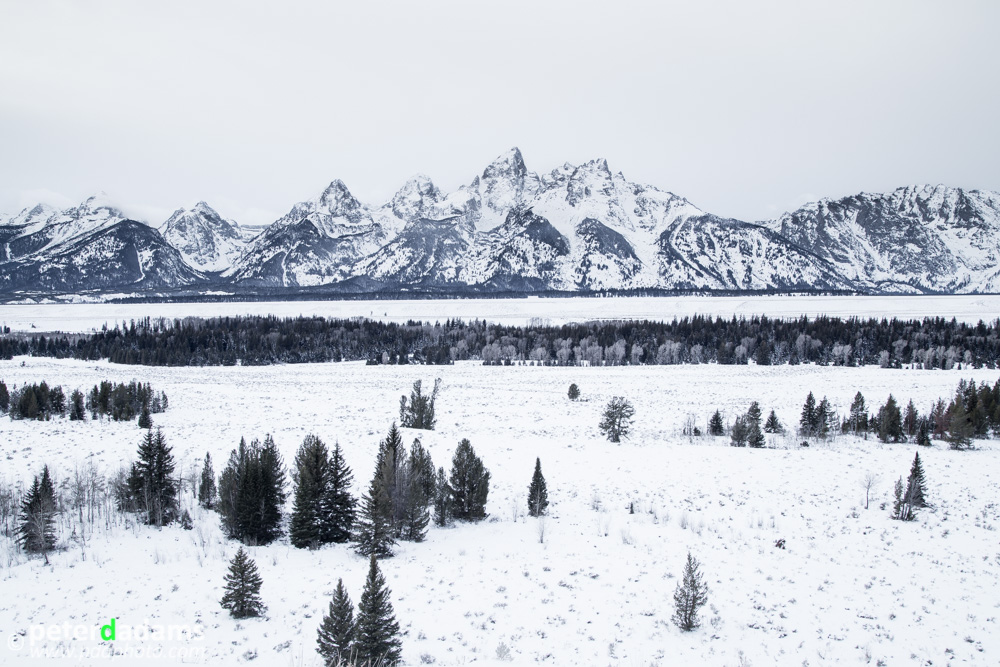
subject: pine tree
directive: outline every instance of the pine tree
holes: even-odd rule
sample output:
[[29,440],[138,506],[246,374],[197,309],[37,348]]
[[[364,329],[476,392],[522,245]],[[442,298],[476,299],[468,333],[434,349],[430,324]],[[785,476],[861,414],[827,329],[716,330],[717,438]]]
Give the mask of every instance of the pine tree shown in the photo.
[[452,493],[453,516],[456,520],[477,521],[486,518],[485,507],[489,490],[490,473],[486,469],[472,447],[469,439],[463,439],[459,444],[454,455],[449,485]]
[[353,659],[352,648],[355,638],[354,608],[341,579],[338,579],[338,583],[329,606],[329,612],[323,618],[318,631],[317,642],[318,646],[317,650],[323,658],[326,665],[339,665],[345,663],[350,663]]
[[409,466],[411,473],[420,477],[423,492],[428,501],[434,497],[435,485],[435,469],[431,455],[426,448],[424,448],[419,438],[414,441],[409,453],[410,459]]
[[229,611],[232,616],[239,619],[258,616],[262,615],[266,609],[259,595],[262,582],[255,563],[246,553],[241,546],[230,564],[229,571],[225,578],[225,593],[221,601],[221,606]]
[[800,424],[800,433],[805,436],[813,436],[817,435],[817,427],[818,423],[815,396],[810,391],[801,411]]
[[[412,452],[407,460],[406,473],[406,487],[403,505],[404,509],[400,537],[404,540],[416,542],[420,542],[425,539],[430,517],[428,506],[430,498],[426,493],[424,461],[417,461]],[[419,447],[419,440],[414,445]]]
[[355,641],[353,647],[354,658],[357,664],[381,665],[389,667],[397,664],[401,658],[401,648],[400,631],[389,596],[392,592],[387,588],[385,578],[379,570],[374,554],[370,560],[370,569],[358,607]]
[[155,433],[151,430],[146,433],[139,447],[132,492],[137,509],[146,514],[146,522],[150,525],[163,526],[177,518],[177,483],[173,476],[175,465],[171,451],[160,428]]
[[548,504],[546,482],[541,469],[540,458],[536,458],[536,462],[533,475],[528,490],[528,504],[530,516],[537,517],[542,516],[546,514]]
[[619,443],[623,437],[628,436],[635,412],[634,407],[625,398],[616,396],[612,398],[606,406],[602,414],[602,418],[598,426],[601,433],[607,437],[610,442]]
[[907,486],[910,490],[910,502],[913,507],[920,508],[926,507],[925,496],[926,490],[924,474],[918,452],[915,455],[907,482]]
[[689,552],[682,577],[682,579],[678,584],[674,594],[675,611],[673,617],[673,622],[683,631],[690,631],[699,628],[698,611],[707,601],[708,588],[704,582],[699,568],[700,564]]
[[7,385],[0,379],[0,413],[4,413],[8,412],[10,405],[10,394]]
[[920,418],[916,440],[917,444],[921,446],[929,446],[932,444],[930,438],[930,429],[927,418]]
[[144,402],[142,406],[138,422],[138,426],[139,428],[148,430],[152,428],[152,422],[148,402]]
[[69,419],[72,421],[80,421],[85,420],[85,416],[84,397],[82,393],[79,389],[74,389],[70,397],[70,406]]
[[325,445],[316,435],[307,435],[295,456],[293,478],[295,488],[289,535],[292,545],[298,548],[314,548],[322,544],[322,524],[325,520],[323,502],[327,492],[329,471],[329,455]]
[[452,496],[451,489],[446,477],[444,467],[439,467],[436,479],[434,501],[434,523],[440,527],[445,527],[451,522],[452,516]]
[[747,446],[747,443],[749,432],[745,416],[740,416],[735,419],[730,432],[731,440],[731,446],[738,447],[743,447]]
[[912,399],[911,398],[906,408],[902,423],[903,429],[907,437],[912,437],[916,435],[918,430],[919,418],[917,410]]
[[835,415],[825,395],[817,406],[815,416],[814,433],[819,436],[824,438],[828,435],[831,428],[831,422],[835,422]]
[[46,564],[48,564],[47,553],[55,547],[55,525],[56,503],[54,489],[47,465],[45,465],[41,478],[35,475],[33,484],[22,502],[20,524],[18,528],[18,540],[22,548],[29,553],[42,553]]
[[762,448],[766,442],[761,427],[761,423],[762,413],[758,402],[753,401],[746,415],[745,421],[747,428],[747,446],[755,448]]
[[772,409],[764,426],[764,430],[766,433],[779,434],[784,432],[784,428],[778,419],[774,410]]
[[380,457],[367,494],[362,496],[360,511],[356,521],[354,538],[356,551],[361,555],[382,558],[393,556],[392,547],[395,543],[393,524],[393,507],[389,492],[383,480],[388,474],[387,469],[391,464],[387,457]]
[[708,427],[710,435],[715,436],[720,436],[724,434],[724,423],[720,411],[717,409],[710,419]]
[[321,523],[321,542],[326,543],[340,543],[349,542],[354,524],[357,501],[350,492],[353,482],[353,474],[344,459],[339,443],[336,443],[330,459],[328,482],[323,501],[323,519]]
[[400,425],[405,428],[433,430],[436,422],[435,411],[435,402],[439,391],[441,379],[436,378],[432,392],[429,396],[422,393],[422,388],[420,379],[414,382],[408,404],[405,396],[401,396],[400,403]]
[[273,439],[268,434],[263,445],[257,439],[248,445],[242,437],[238,449],[232,451],[228,462],[219,479],[219,502],[217,508],[222,518],[222,525],[229,537],[240,540],[249,545],[267,544],[281,535],[282,509],[285,502],[285,473],[281,458]]
[[973,427],[961,396],[958,396],[952,403],[948,410],[947,425],[948,423],[947,438],[951,449],[960,451],[970,449],[972,445]]
[[890,394],[884,406],[879,410],[878,419],[878,437],[883,442],[902,442],[905,438],[902,427],[902,418],[900,410],[893,396]]
[[568,398],[573,401],[578,400],[580,395],[580,391],[578,387],[574,382],[569,386],[568,393]]
[[285,470],[282,459],[272,436],[267,434],[260,452],[260,467],[261,495],[259,531],[254,537],[258,544],[268,544],[282,535],[283,508],[286,500],[285,485]]
[[894,502],[892,516],[893,519],[905,521],[911,521],[915,519],[916,515],[916,511],[914,506],[911,501],[913,494],[913,487],[909,483],[904,485],[901,476],[894,485]]
[[216,489],[216,484],[214,471],[210,454],[206,453],[198,491],[198,500],[200,505],[207,509],[212,509],[215,503]]
[[850,413],[849,422],[851,431],[856,434],[868,431],[868,414],[865,400],[861,392],[857,392],[850,407]]

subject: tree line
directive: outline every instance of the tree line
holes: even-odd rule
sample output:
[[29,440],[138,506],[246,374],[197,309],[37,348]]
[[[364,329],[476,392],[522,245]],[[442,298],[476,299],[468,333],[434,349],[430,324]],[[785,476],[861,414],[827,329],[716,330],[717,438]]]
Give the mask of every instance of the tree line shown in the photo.
[[[147,423],[150,414],[162,413],[168,406],[167,393],[154,391],[150,383],[137,382],[121,383],[103,381],[93,387],[86,396],[77,388],[67,397],[61,385],[51,386],[45,381],[18,386],[8,389],[7,384],[0,379],[0,413],[8,413],[12,419],[47,420],[57,416],[63,417],[68,416],[71,421],[84,421],[88,412],[94,420],[105,417],[118,421],[129,421],[146,412]],[[149,428],[152,423],[148,423],[142,427]]]
[[488,364],[595,365],[712,363],[727,364],[778,364],[873,365],[935,369],[1000,366],[1000,319],[974,325],[938,317],[919,320],[842,318],[824,316],[784,320],[760,316],[724,319],[697,315],[667,322],[627,321],[518,326],[454,319],[433,323],[411,321],[400,323],[314,317],[279,318],[272,316],[166,319],[133,321],[92,333],[48,337],[13,333],[0,335],[0,358],[27,355],[90,360],[107,359],[115,363],[161,366],[263,364],[364,360],[372,364],[389,363],[445,364],[460,360],[479,360]]

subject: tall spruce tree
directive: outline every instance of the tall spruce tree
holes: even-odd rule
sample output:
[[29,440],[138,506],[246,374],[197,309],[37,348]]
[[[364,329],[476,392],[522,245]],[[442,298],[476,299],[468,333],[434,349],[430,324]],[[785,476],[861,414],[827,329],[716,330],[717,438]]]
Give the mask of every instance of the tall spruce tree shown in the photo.
[[380,558],[391,557],[393,553],[392,548],[396,541],[393,526],[393,507],[391,497],[384,481],[389,474],[387,469],[392,465],[388,457],[380,456],[367,494],[362,496],[360,510],[356,521],[354,538],[356,551],[361,555]]
[[767,433],[776,434],[780,434],[784,432],[784,427],[780,422],[774,410],[772,409],[764,426],[764,431]]
[[800,433],[805,436],[813,436],[817,435],[818,418],[815,398],[812,392],[810,391],[803,406],[800,418]]
[[138,427],[142,429],[152,429],[152,421],[148,401],[143,403],[138,420]]
[[849,426],[851,431],[855,434],[867,432],[869,427],[868,422],[868,413],[864,397],[859,390],[856,394],[850,407]]
[[167,446],[166,441],[161,429],[147,431],[139,447],[138,457],[132,482],[134,499],[138,509],[146,514],[146,520],[149,525],[163,526],[177,518],[177,483],[173,476],[175,466],[171,448]]
[[226,467],[220,476],[218,510],[222,518],[222,525],[228,536],[250,545],[267,544],[281,535],[282,511],[285,500],[285,473],[283,464],[273,439],[268,434],[263,445],[256,439],[248,445],[242,438],[238,449],[232,451]]
[[436,479],[434,501],[434,524],[440,527],[444,527],[450,524],[452,517],[452,492],[443,467],[439,467]]
[[835,414],[826,396],[823,396],[816,409],[814,429],[815,435],[822,437],[826,437],[829,433],[831,429],[831,425],[835,422]]
[[216,484],[214,471],[210,453],[206,453],[200,480],[198,491],[198,500],[200,505],[208,510],[214,508],[216,493]]
[[897,520],[906,521],[911,521],[915,519],[916,515],[916,510],[911,502],[913,491],[911,484],[904,485],[901,476],[896,482],[894,486],[894,501],[892,513],[892,518]]
[[958,395],[952,402],[947,411],[946,421],[947,425],[947,440],[951,449],[961,451],[971,449],[973,440],[974,430],[969,414],[964,404],[964,399]]
[[757,401],[751,403],[746,415],[747,437],[747,446],[755,448],[762,448],[765,443],[765,439],[761,427],[762,412]]
[[400,403],[400,423],[402,427],[429,430],[433,430],[436,422],[435,411],[435,403],[440,388],[441,378],[436,378],[432,394],[427,395],[422,392],[422,384],[420,380],[414,381],[409,401],[405,396],[401,396]]
[[711,436],[721,436],[725,432],[723,419],[719,410],[716,410],[709,420],[708,429]]
[[892,442],[896,443],[904,441],[905,437],[902,426],[902,421],[901,412],[893,396],[890,394],[884,406],[881,407],[878,414],[878,437],[883,442]]
[[353,653],[356,664],[381,665],[389,667],[397,664],[401,658],[401,648],[400,631],[390,599],[391,593],[373,555],[370,560],[370,570],[359,602]]
[[230,564],[229,571],[225,578],[225,593],[221,601],[221,606],[229,611],[232,616],[238,619],[262,615],[266,609],[259,594],[262,585],[262,581],[255,563],[246,553],[241,546]]
[[45,465],[40,479],[36,474],[32,486],[22,502],[20,521],[18,528],[18,541],[23,549],[30,553],[41,553],[47,565],[48,563],[47,553],[55,547],[55,526],[56,502],[54,489],[47,465]]
[[417,469],[411,454],[407,468],[406,491],[403,505],[404,509],[399,539],[416,542],[421,542],[425,539],[428,525],[430,521],[430,512],[428,506],[430,499],[426,494],[424,483],[423,471]]
[[690,631],[699,627],[698,611],[707,601],[708,588],[704,582],[699,563],[692,555],[688,553],[681,581],[677,585],[674,595],[674,609],[673,622],[683,631]]
[[531,481],[528,488],[528,509],[530,516],[537,517],[544,516],[547,512],[548,503],[546,482],[541,470],[540,458],[536,458],[536,462]]
[[909,438],[916,436],[919,424],[919,414],[912,399],[910,399],[905,410],[902,422],[903,430],[906,436]]
[[919,457],[919,452],[915,454],[907,482],[907,486],[910,490],[910,501],[913,507],[920,508],[926,507],[926,502],[925,498],[926,490],[926,483],[921,461]]
[[486,469],[468,439],[463,439],[459,444],[453,457],[451,473],[449,483],[452,494],[453,518],[466,521],[477,521],[486,518],[485,507],[489,490],[490,473]]
[[748,439],[749,431],[746,420],[746,417],[741,415],[735,419],[730,432],[731,442],[731,446],[738,447],[746,447]]
[[85,420],[85,416],[84,397],[82,393],[79,389],[74,389],[70,396],[70,404],[69,419],[72,421],[80,421]]
[[318,631],[317,642],[318,646],[317,650],[323,658],[326,665],[335,666],[352,663],[355,657],[351,651],[355,640],[355,631],[354,608],[341,578],[338,582],[329,606],[329,611],[323,618]]
[[298,548],[315,548],[323,544],[322,525],[325,519],[323,502],[325,498],[329,481],[330,464],[328,451],[325,444],[316,436],[311,434],[306,436],[296,455],[294,462],[293,481],[295,485],[293,507],[289,531],[289,535],[292,545]]
[[433,498],[435,489],[435,469],[432,458],[429,452],[422,444],[421,440],[418,438],[413,441],[410,451],[410,460],[409,467],[413,474],[419,475],[422,487],[425,497],[429,500]]
[[330,459],[328,482],[323,500],[323,519],[321,523],[321,541],[325,543],[343,543],[350,541],[355,519],[357,501],[350,492],[353,482],[353,473],[345,461],[339,443],[335,443]]

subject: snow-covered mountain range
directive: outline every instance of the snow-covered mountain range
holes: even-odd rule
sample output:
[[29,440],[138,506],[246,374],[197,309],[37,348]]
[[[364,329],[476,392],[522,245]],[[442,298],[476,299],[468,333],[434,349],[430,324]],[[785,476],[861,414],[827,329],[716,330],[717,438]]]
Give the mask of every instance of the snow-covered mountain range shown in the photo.
[[376,207],[360,202],[339,179],[313,199],[297,204],[275,222],[252,234],[203,203],[177,211],[157,227],[128,219],[104,196],[92,197],[76,208],[58,211],[41,204],[0,222],[0,292],[26,294],[96,290],[145,291],[217,289],[220,285],[245,291],[329,287],[350,291],[398,290],[561,291],[656,289],[755,290],[849,290],[898,293],[1000,292],[1000,197],[998,193],[937,186],[906,187],[887,194],[863,194],[806,205],[775,220],[753,223],[715,216],[670,192],[631,182],[601,159],[540,174],[528,170],[516,147],[496,159],[466,185],[446,194],[424,175],[412,178],[388,201]]

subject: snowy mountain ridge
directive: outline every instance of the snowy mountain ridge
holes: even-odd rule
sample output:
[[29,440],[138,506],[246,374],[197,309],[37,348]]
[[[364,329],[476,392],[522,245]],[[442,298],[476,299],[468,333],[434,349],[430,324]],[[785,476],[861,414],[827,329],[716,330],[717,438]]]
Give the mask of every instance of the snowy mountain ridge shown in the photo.
[[[79,206],[61,212],[42,204],[22,211],[0,225],[0,291],[96,290],[110,284],[120,287],[192,288],[223,285],[246,290],[338,286],[350,291],[414,289],[530,292],[651,289],[740,290],[848,290],[889,293],[971,293],[1000,291],[1000,193],[936,186],[909,186],[884,194],[862,194],[810,203],[769,222],[753,223],[711,215],[674,193],[630,181],[599,158],[574,167],[567,163],[541,175],[529,170],[515,147],[500,156],[467,184],[447,194],[422,174],[409,179],[387,202],[375,207],[359,201],[339,178],[315,197],[297,204],[254,236],[204,203],[176,211],[156,229],[136,222],[142,245],[157,248],[135,256],[161,259],[117,279],[96,279],[85,266],[72,273],[75,279],[56,285],[33,279],[27,267],[74,260],[66,252],[83,238],[105,238],[125,217],[104,195],[92,197]],[[115,243],[105,242],[112,260],[122,266],[142,265],[122,257],[127,239],[117,230]]]

